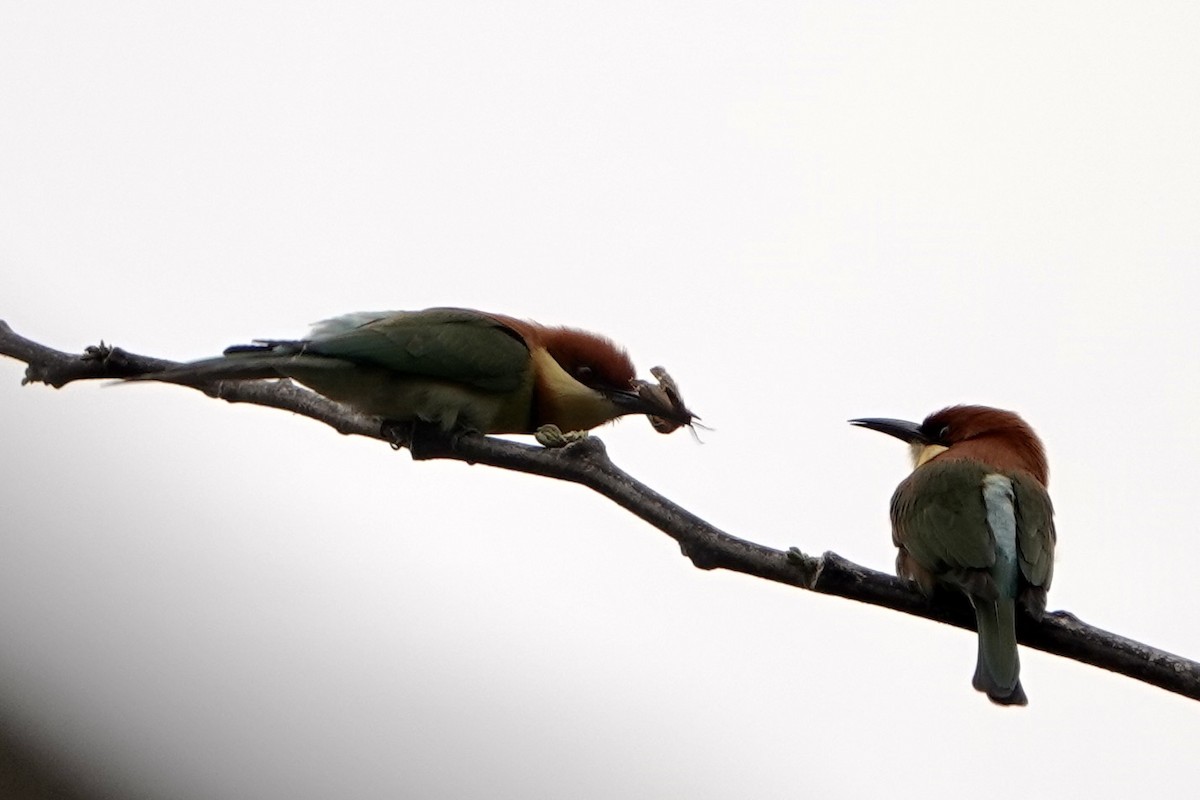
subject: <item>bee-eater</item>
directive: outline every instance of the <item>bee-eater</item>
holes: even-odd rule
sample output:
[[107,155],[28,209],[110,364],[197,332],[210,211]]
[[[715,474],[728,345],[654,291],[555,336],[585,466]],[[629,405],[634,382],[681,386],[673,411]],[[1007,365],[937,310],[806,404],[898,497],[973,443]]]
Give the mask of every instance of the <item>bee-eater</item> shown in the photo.
[[223,357],[193,362],[135,378],[185,384],[287,377],[360,412],[393,421],[422,421],[437,424],[444,430],[473,430],[483,433],[532,433],[544,425],[554,425],[563,431],[584,431],[627,414],[646,414],[662,433],[693,422],[694,416],[682,403],[677,391],[667,392],[661,385],[638,380],[628,353],[604,336],[566,327],[550,327],[497,314],[459,308],[435,308],[419,311],[358,312],[319,322],[307,338],[299,340],[260,340],[226,349]]
[[938,583],[965,592],[975,610],[978,633],[978,658],[972,685],[999,705],[1026,705],[1027,699],[1020,682],[1015,623],[1017,601],[1036,619],[1043,614],[1052,574],[1056,538],[1051,500],[1047,491],[1048,465],[1040,439],[1017,414],[988,407],[963,405],[946,408],[927,417],[922,423],[876,418],[850,420],[852,424],[887,433],[909,443],[915,470],[894,490],[890,510],[898,576],[914,580],[927,596]]

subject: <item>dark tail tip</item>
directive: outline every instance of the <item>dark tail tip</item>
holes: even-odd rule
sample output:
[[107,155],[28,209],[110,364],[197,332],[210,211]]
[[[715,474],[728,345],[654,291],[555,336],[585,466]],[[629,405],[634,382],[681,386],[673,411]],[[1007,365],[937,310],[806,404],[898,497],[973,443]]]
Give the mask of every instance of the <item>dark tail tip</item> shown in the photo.
[[987,670],[985,661],[980,657],[972,681],[973,688],[986,694],[991,701],[998,705],[1012,705],[1025,706],[1028,702],[1019,678],[1010,686],[1001,685]]
[[231,345],[222,352],[226,356],[244,354],[257,354],[284,351],[302,351],[306,342],[299,340],[256,340],[251,344]]
[[997,687],[993,687],[989,689],[985,690],[990,701],[994,704],[1008,706],[1025,706],[1029,703],[1019,680],[1010,692],[1005,693]]
[[240,354],[269,352],[271,348],[261,345],[235,345],[227,347],[223,351],[223,355],[227,356]]

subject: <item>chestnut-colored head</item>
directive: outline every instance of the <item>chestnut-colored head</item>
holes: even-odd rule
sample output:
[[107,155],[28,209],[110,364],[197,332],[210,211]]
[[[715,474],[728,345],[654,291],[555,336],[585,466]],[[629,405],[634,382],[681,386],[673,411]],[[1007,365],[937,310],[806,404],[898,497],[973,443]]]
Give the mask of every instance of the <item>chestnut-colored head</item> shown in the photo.
[[921,424],[889,419],[869,419],[851,420],[853,424],[887,433],[908,442],[913,449],[914,460],[916,467],[933,458],[961,458],[977,460],[1002,471],[1026,471],[1044,486],[1048,486],[1048,464],[1041,441],[1031,427],[1015,413],[984,406],[960,405],[946,408],[929,415]]
[[540,330],[539,341],[567,374],[584,385],[602,392],[619,391],[631,392],[636,374],[632,360],[626,351],[607,337],[582,330],[566,327],[551,327]]
[[645,391],[645,382],[637,380],[633,362],[625,350],[605,336],[569,327],[550,327],[498,315],[493,316],[521,336],[530,349],[534,366],[534,424],[554,423],[565,430],[585,430],[628,414],[643,414],[677,423],[670,429],[691,423],[694,415],[680,404],[672,404],[668,396]]

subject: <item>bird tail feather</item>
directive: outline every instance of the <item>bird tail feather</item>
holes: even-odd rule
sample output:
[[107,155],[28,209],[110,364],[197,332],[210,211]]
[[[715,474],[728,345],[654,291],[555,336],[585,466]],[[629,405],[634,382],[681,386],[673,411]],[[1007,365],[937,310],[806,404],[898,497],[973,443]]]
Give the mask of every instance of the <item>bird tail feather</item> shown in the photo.
[[1019,680],[1019,660],[1015,629],[1015,604],[1012,599],[1003,597],[996,600],[972,598],[975,607],[978,633],[978,657],[973,682],[974,688],[985,693],[992,702],[1002,705],[1027,705],[1027,699]]
[[222,380],[252,380],[296,377],[298,373],[309,373],[346,368],[346,362],[341,359],[291,353],[254,352],[236,351],[225,357],[220,357],[187,363],[160,371],[130,377],[125,380],[142,381],[146,380],[196,386]]

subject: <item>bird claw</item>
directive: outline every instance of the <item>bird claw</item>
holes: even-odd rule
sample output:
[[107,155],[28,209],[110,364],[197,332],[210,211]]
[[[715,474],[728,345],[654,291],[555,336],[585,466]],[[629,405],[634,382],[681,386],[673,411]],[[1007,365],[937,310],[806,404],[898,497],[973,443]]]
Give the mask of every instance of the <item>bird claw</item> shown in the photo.
[[565,447],[574,442],[580,441],[589,437],[588,431],[572,431],[564,432],[553,424],[547,424],[539,427],[534,434],[535,440],[544,447],[548,449],[555,449]]
[[384,419],[381,423],[380,433],[383,439],[388,442],[392,449],[397,451],[411,446],[415,437],[415,423],[411,421],[404,422]]
[[471,436],[481,436],[480,431],[467,427],[461,427],[448,431],[439,424],[417,419],[411,420],[398,420],[382,419],[380,427],[380,436],[395,450],[408,449],[414,460],[423,460],[439,457],[454,450],[462,437]]
[[108,360],[112,355],[116,349],[112,346],[108,345],[103,340],[97,345],[91,345],[85,348],[82,359],[86,361],[98,361],[103,362]]

